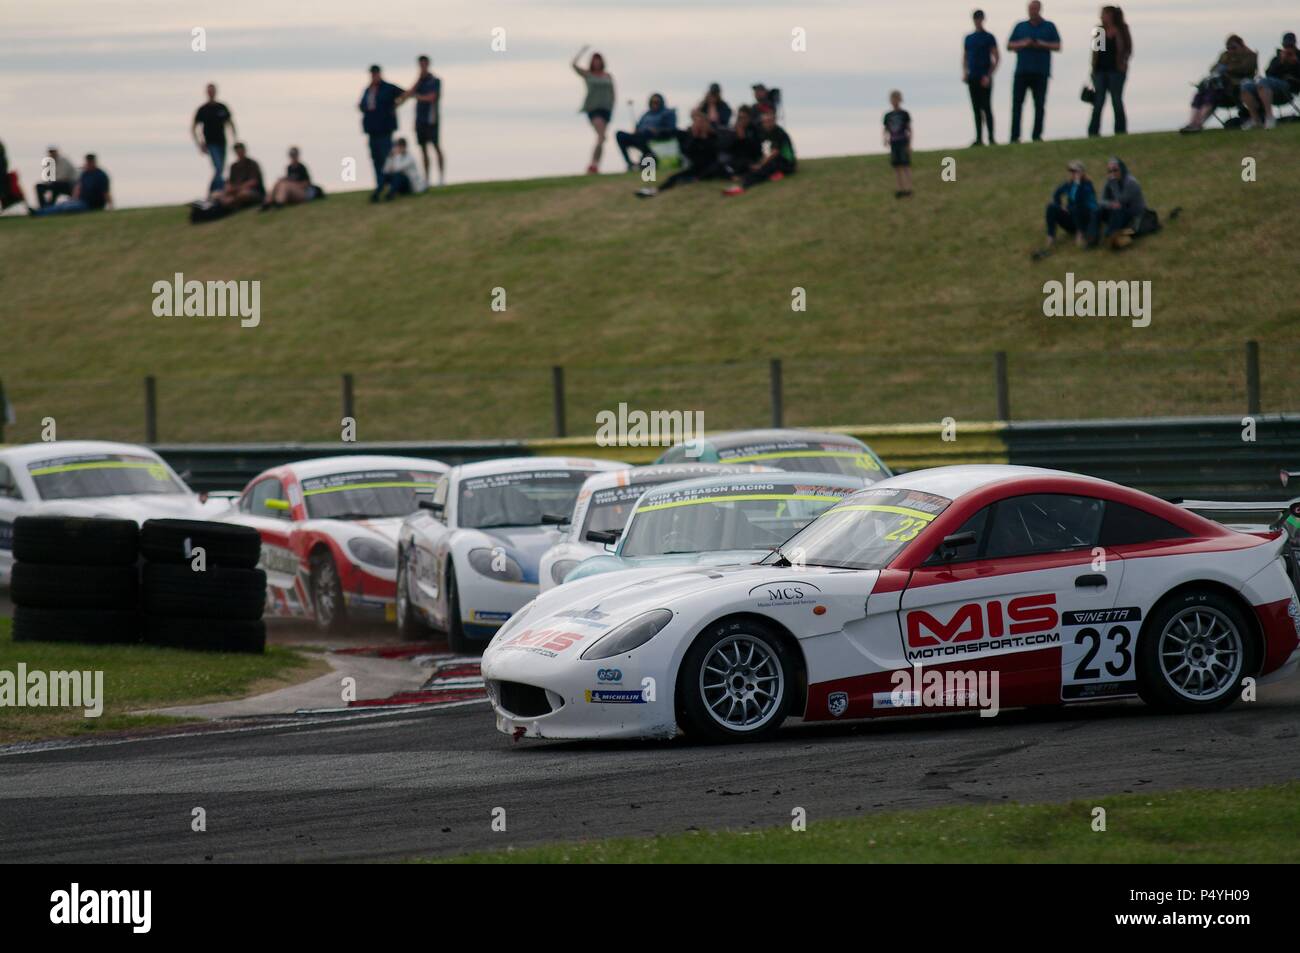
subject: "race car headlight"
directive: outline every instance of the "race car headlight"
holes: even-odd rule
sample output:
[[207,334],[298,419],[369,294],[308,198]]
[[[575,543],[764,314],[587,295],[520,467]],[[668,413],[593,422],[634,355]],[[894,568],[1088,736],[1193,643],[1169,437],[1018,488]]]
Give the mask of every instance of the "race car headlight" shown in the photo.
[[379,568],[390,569],[395,568],[397,564],[396,549],[390,545],[365,537],[355,537],[347,541],[347,549],[352,556],[359,561]]
[[499,581],[520,582],[523,578],[522,567],[502,549],[477,548],[468,552],[468,560],[472,568],[480,574]]
[[665,609],[655,609],[642,614],[616,627],[596,642],[579,657],[585,660],[595,660],[604,659],[629,652],[647,643],[673,619],[673,611]]
[[562,559],[555,562],[551,568],[551,576],[553,580],[557,585],[563,583],[567,575],[579,564],[579,560],[571,559]]

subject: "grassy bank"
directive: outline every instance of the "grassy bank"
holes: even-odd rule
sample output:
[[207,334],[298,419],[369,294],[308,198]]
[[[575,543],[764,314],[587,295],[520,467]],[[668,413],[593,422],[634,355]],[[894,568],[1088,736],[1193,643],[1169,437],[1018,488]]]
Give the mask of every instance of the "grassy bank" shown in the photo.
[[[885,156],[809,160],[795,177],[725,201],[709,183],[637,202],[634,175],[462,185],[390,204],[369,205],[360,193],[335,194],[310,206],[191,227],[180,208],[142,209],[48,220],[0,219],[5,261],[0,375],[19,416],[7,439],[36,440],[42,417],[56,417],[59,437],[142,438],[144,375],[157,375],[161,440],[332,439],[338,434],[340,372],[355,373],[359,440],[542,436],[551,433],[550,366],[566,365],[570,432],[591,431],[596,411],[624,401],[645,408],[703,409],[709,429],[767,422],[767,359],[784,359],[787,420],[796,424],[990,419],[995,412],[992,351],[1009,350],[1013,415],[1021,419],[1238,412],[1244,409],[1243,341],[1262,342],[1264,409],[1295,410],[1300,403],[1299,303],[1287,286],[1286,254],[1294,245],[1294,189],[1300,169],[1300,123],[1268,132],[1136,135],[1102,142],[1070,141],[916,155],[917,195],[898,202]],[[1031,263],[1026,253],[1041,241],[1043,207],[1069,158],[1083,158],[1100,183],[1107,154],[1117,148],[1140,179],[1154,208],[1184,207],[1180,222],[1123,254],[1066,248],[1045,262]],[[1044,318],[1042,285],[1069,271],[1081,278],[1152,281],[1153,323],[1137,330],[1125,319]],[[261,324],[245,330],[235,318],[165,318],[152,315],[153,283],[181,272],[189,279],[260,280]],[[940,181],[941,160],[956,158],[957,181]],[[806,289],[807,312],[790,311],[793,288]],[[1242,183],[1242,160],[1257,162],[1258,181]],[[491,310],[497,288],[505,289],[507,310]]]

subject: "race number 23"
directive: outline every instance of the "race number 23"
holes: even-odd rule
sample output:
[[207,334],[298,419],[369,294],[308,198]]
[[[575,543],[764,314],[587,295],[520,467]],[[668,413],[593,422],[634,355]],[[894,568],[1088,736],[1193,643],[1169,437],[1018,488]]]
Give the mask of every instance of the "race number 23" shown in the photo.
[[1102,669],[1112,678],[1124,678],[1133,667],[1132,634],[1128,627],[1120,624],[1110,628],[1104,635],[1096,628],[1088,627],[1078,630],[1074,636],[1074,643],[1087,646],[1076,667],[1073,676],[1073,681],[1086,681],[1103,678]]

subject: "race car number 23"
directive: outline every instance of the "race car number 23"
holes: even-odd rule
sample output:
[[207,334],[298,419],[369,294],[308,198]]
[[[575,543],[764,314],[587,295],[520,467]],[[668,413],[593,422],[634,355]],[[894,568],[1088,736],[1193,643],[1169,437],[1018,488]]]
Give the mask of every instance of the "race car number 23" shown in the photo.
[[1073,652],[1064,653],[1061,691],[1063,700],[1126,695],[1136,692],[1135,671],[1135,644],[1141,618],[1140,610],[1135,607],[1065,613],[1062,620],[1065,627],[1079,626],[1067,640],[1075,647]]

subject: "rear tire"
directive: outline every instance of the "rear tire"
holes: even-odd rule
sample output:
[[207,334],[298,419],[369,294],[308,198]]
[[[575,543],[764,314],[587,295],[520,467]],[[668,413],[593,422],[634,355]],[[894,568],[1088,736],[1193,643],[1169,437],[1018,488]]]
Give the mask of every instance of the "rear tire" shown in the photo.
[[678,719],[689,736],[712,742],[752,741],[771,736],[781,727],[796,689],[794,682],[796,667],[782,641],[763,622],[746,618],[721,621],[702,632],[685,655],[677,680]]
[[1251,626],[1237,605],[1210,589],[1191,589],[1161,603],[1146,621],[1137,650],[1137,677],[1140,697],[1152,707],[1175,712],[1219,711],[1232,703],[1240,694],[1242,678],[1256,672],[1256,649]]
[[311,557],[311,589],[316,624],[319,631],[332,634],[342,633],[347,627],[347,612],[339,574],[331,554],[323,551]]

